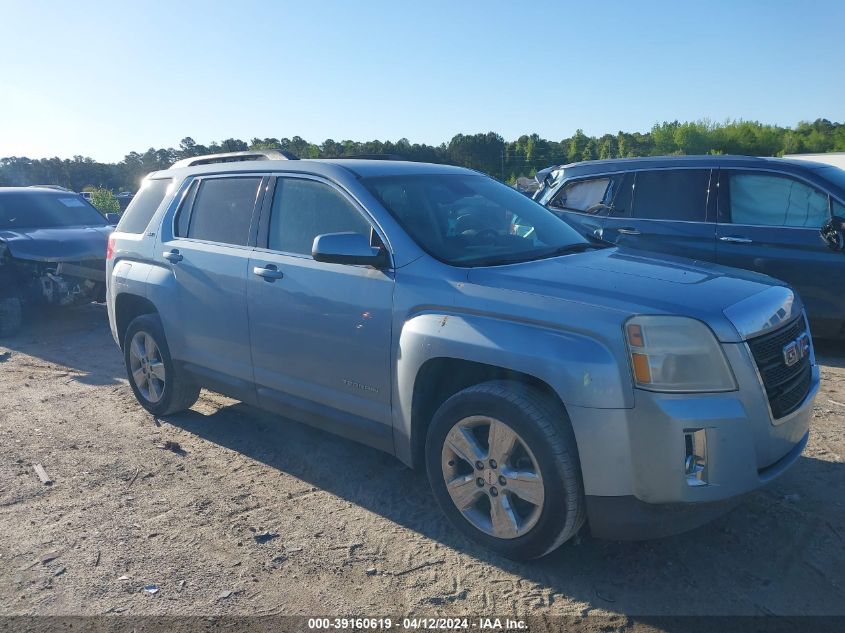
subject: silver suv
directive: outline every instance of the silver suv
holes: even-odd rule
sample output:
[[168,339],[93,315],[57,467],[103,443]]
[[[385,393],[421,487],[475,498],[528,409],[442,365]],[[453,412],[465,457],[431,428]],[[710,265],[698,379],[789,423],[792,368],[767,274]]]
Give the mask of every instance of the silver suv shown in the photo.
[[763,275],[668,256],[659,259],[582,236],[544,207],[490,178],[470,170],[448,166],[375,160],[290,160],[285,155],[265,152],[196,158],[148,176],[110,239],[107,265],[109,318],[114,338],[123,350],[130,385],[142,406],[155,415],[174,414],[193,406],[201,386],[387,451],[409,466],[425,468],[439,506],[461,532],[507,557],[536,558],[556,549],[587,523],[595,536],[636,539],[676,533],[707,521],[791,467],[804,448],[819,377],[802,303],[793,290]]

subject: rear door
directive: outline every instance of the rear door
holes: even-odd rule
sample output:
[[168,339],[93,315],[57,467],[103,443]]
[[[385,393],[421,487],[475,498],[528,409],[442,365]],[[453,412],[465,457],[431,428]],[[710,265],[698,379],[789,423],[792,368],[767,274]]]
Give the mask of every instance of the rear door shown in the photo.
[[173,351],[175,357],[194,366],[191,370],[201,372],[211,383],[221,382],[227,392],[248,401],[252,384],[252,370],[246,288],[248,266],[257,225],[256,210],[261,198],[263,177],[257,174],[200,177],[191,186],[177,214],[172,239],[161,241],[161,252],[156,254],[164,266],[171,270],[175,280],[178,311],[172,318],[177,319],[180,348]]
[[620,194],[631,198],[631,204],[616,205],[604,221],[602,237],[621,246],[680,256],[707,261],[715,261],[715,196],[711,196],[712,169],[661,169],[631,172],[625,180],[624,189]]
[[757,271],[787,282],[797,290],[804,302],[811,320],[814,335],[823,336],[838,334],[844,321],[842,281],[845,277],[845,258],[843,254],[829,249],[819,234],[819,229],[830,217],[831,198],[828,193],[808,182],[788,174],[765,170],[741,169],[721,169],[719,179],[719,221],[717,227],[717,261],[721,264]]

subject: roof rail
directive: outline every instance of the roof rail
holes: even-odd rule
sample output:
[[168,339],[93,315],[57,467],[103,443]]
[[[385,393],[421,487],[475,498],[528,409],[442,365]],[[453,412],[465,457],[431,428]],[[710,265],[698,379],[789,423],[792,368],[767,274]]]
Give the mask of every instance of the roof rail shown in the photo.
[[296,156],[288,152],[274,149],[269,149],[265,150],[256,150],[211,154],[187,158],[177,161],[170,168],[180,168],[217,163],[259,160],[297,160]]
[[50,184],[45,184],[41,185],[28,185],[27,188],[43,188],[74,193],[72,190],[62,186]]
[[392,153],[362,153],[356,154],[334,157],[330,160],[342,160],[346,159],[355,160],[375,160],[398,161],[407,161],[408,159],[401,155]]

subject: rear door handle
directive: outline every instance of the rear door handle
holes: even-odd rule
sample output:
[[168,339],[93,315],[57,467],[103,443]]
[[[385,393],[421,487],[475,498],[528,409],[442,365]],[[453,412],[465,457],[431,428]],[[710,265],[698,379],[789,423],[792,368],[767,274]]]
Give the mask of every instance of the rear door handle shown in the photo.
[[624,227],[622,228],[618,228],[617,231],[618,233],[626,235],[641,235],[641,233],[638,229],[632,228]]
[[720,241],[739,244],[750,244],[754,241],[748,238],[733,236],[720,236],[719,239]]
[[161,256],[172,263],[177,263],[183,260],[183,255],[181,255],[178,249],[174,249],[164,252]]
[[254,274],[263,278],[267,281],[270,282],[283,278],[284,274],[273,264],[269,264],[263,267],[257,266],[252,269]]

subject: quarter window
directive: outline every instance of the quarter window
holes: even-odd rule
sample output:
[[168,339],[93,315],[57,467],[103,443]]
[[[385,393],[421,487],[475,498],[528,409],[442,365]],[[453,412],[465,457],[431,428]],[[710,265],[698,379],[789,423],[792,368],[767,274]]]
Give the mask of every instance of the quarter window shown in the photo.
[[733,173],[729,175],[730,205],[731,221],[736,224],[819,228],[829,219],[828,196],[813,187],[792,178],[771,174]]
[[326,184],[311,180],[292,178],[278,178],[276,185],[269,226],[268,247],[273,250],[310,256],[315,236],[324,234],[343,232],[354,232],[369,238],[371,227],[358,210],[338,191]]
[[232,178],[216,178],[203,180],[200,184],[192,210],[187,235],[190,238],[243,246],[248,244],[251,221],[261,177],[234,177]]
[[706,215],[710,170],[684,169],[686,170],[666,170],[637,172],[636,177],[633,212],[634,218],[665,220],[706,222]]
[[140,189],[129,204],[116,227],[116,231],[135,234],[143,233],[169,190],[173,179],[149,179],[144,181]]

